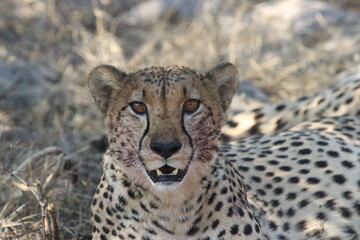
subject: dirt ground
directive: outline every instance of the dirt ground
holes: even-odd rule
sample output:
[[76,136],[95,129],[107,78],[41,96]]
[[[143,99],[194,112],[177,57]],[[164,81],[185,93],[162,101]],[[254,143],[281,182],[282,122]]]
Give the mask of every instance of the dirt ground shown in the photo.
[[[360,3],[356,0],[342,0],[317,1],[305,10],[298,5],[292,9],[290,5],[272,6],[273,1],[201,0],[196,1],[156,0],[151,1],[133,0],[95,0],[91,1],[73,0],[1,0],[0,8],[0,240],[17,239],[90,239],[91,234],[90,213],[90,202],[101,174],[102,136],[104,132],[102,115],[96,108],[86,84],[87,74],[98,64],[111,64],[127,72],[153,65],[189,65],[202,73],[222,61],[230,61],[238,67],[242,79],[252,80],[272,101],[291,99],[323,89],[347,74],[360,70]],[[289,9],[286,14],[277,11],[275,7]]]

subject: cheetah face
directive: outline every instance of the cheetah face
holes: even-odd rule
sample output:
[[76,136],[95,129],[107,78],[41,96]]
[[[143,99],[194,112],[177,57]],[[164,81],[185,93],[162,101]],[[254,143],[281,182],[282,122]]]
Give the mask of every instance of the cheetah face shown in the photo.
[[214,160],[218,150],[219,140],[219,132],[224,119],[224,114],[230,102],[238,83],[237,70],[231,63],[223,63],[216,67],[205,75],[199,74],[188,68],[175,66],[163,68],[155,67],[128,74],[122,72],[111,66],[99,66],[92,71],[89,77],[89,87],[99,108],[106,116],[106,125],[109,141],[109,148],[106,154],[112,165],[135,182],[144,186],[168,186],[175,187],[185,182],[192,184],[206,174],[207,168]]

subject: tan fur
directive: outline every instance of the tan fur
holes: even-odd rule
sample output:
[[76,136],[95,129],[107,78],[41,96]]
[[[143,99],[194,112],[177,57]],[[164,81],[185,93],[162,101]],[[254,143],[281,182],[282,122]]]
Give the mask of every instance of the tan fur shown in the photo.
[[[133,229],[121,229],[113,230],[120,236],[131,235],[133,230],[139,234],[135,239],[145,239],[147,228],[156,227],[162,229],[162,235],[157,235],[156,239],[192,239],[196,239],[203,234],[199,232],[194,235],[191,229],[198,214],[209,215],[212,211],[211,205],[200,209],[198,208],[212,198],[207,192],[213,181],[212,175],[218,171],[218,177],[230,173],[220,165],[223,160],[217,160],[220,141],[220,129],[223,124],[225,113],[238,84],[238,77],[236,68],[231,63],[224,63],[217,66],[206,74],[199,74],[189,68],[176,66],[166,67],[154,67],[146,69],[127,75],[110,66],[99,66],[92,71],[89,77],[89,86],[94,98],[100,109],[105,115],[106,128],[108,132],[109,146],[103,161],[104,167],[104,174],[95,196],[92,210],[94,214],[94,239],[104,239],[107,227],[103,225],[104,219],[121,224],[113,215],[111,211],[119,211],[123,214],[131,209],[139,209],[139,204],[159,205],[151,214],[146,212],[141,213],[142,224]],[[183,180],[167,185],[152,182],[147,172],[161,167],[166,164],[174,168],[189,169]],[[167,159],[157,154],[151,149],[150,144],[157,141],[164,142],[177,141],[181,143],[181,149]],[[251,211],[249,206],[245,203],[240,202],[241,198],[246,199],[244,187],[239,176],[236,184],[240,184],[233,196],[235,212],[239,205],[246,212]],[[183,109],[184,102],[190,99],[199,99],[201,103],[198,110],[192,114],[187,114]],[[132,102],[140,102],[146,104],[147,112],[139,115],[130,108]],[[251,213],[241,220],[241,224],[249,223],[254,227],[259,224],[251,217]],[[226,221],[222,221],[221,225],[227,228],[238,221],[230,218]],[[116,199],[126,197],[126,209],[122,209]],[[215,229],[209,232],[209,236],[215,237],[219,230]],[[211,217],[202,224],[211,224]],[[109,188],[111,198],[116,200],[109,200],[108,193]],[[153,222],[161,221],[161,227]],[[260,232],[256,236],[262,236]],[[219,187],[224,184],[214,186]]]

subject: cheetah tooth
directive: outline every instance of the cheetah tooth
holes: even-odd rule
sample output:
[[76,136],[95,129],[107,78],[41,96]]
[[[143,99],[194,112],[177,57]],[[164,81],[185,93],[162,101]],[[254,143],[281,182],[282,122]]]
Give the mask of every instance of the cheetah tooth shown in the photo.
[[177,175],[179,170],[177,167],[175,170],[173,170],[172,174],[175,175]]
[[156,169],[156,172],[158,176],[162,175],[162,172],[158,169]]

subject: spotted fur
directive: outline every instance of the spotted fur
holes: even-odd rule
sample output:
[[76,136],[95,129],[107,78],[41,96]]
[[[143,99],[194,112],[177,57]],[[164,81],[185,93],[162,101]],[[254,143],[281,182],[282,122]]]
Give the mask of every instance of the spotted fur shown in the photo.
[[[192,239],[196,240],[227,239],[253,240],[262,239],[300,239],[351,240],[359,239],[360,229],[360,121],[352,117],[340,117],[320,118],[311,122],[304,122],[287,130],[276,133],[253,136],[220,146],[220,130],[224,120],[225,112],[238,83],[236,67],[224,62],[206,74],[200,74],[186,67],[154,67],[129,74],[124,73],[110,66],[99,66],[92,71],[89,78],[89,87],[99,108],[106,116],[105,120],[109,138],[109,147],[103,158],[103,175],[92,202],[93,240],[118,239]],[[180,182],[173,181],[155,182],[148,175],[155,169],[161,169],[165,165],[188,172]],[[181,147],[165,158],[151,147],[153,142],[178,143]],[[183,105],[188,99],[198,99],[202,103],[193,113],[184,112]],[[138,114],[131,109],[131,102],[146,103],[147,113]]]
[[351,79],[350,81],[340,82],[336,85],[332,87],[315,94],[299,98],[292,101],[286,101],[275,104],[271,104],[249,111],[238,113],[230,117],[222,129],[222,140],[229,141],[233,139],[241,138],[260,133],[269,133],[282,130],[287,129],[297,124],[307,120],[318,119],[322,117],[331,117],[347,115],[352,116],[360,116],[360,79]]

